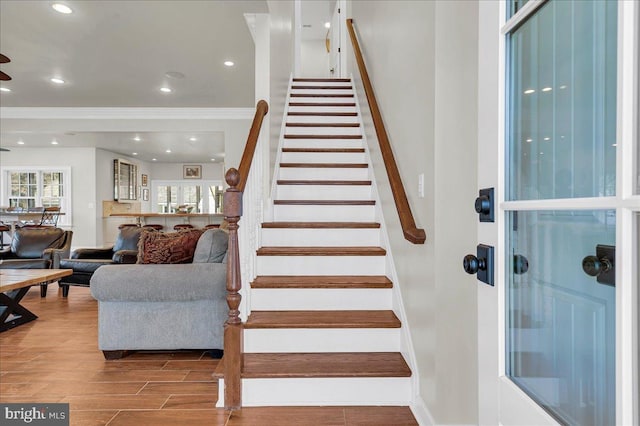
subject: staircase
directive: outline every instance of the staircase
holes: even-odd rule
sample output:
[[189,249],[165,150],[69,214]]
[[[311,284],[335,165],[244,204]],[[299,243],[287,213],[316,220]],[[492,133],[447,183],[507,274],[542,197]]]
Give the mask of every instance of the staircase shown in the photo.
[[401,322],[392,309],[393,299],[393,284],[387,276],[388,253],[381,245],[381,226],[376,220],[376,201],[353,90],[349,79],[293,79],[290,89],[286,121],[282,137],[273,196],[273,221],[262,223],[262,245],[257,252],[257,276],[251,284],[250,295],[251,312],[244,326],[244,364],[242,372],[242,402],[244,406],[291,405],[409,405],[411,398],[411,371],[401,352]]

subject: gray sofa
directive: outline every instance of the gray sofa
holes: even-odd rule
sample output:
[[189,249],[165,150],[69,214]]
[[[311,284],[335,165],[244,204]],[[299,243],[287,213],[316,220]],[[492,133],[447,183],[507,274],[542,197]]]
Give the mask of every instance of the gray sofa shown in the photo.
[[197,243],[193,263],[187,264],[144,264],[106,265],[97,269],[91,278],[90,287],[92,295],[98,302],[98,319],[99,347],[107,359],[115,359],[137,350],[167,350],[196,349],[211,350],[219,355],[223,348],[223,327],[228,315],[228,307],[226,301],[226,254],[228,236],[224,231],[213,229],[203,233]]

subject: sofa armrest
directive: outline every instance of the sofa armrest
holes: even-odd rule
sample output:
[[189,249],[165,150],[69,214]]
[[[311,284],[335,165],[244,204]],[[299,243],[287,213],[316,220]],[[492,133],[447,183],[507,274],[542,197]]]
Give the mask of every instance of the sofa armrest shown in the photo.
[[71,256],[72,259],[111,259],[113,255],[112,247],[107,248],[82,248],[74,250]]
[[60,269],[60,260],[68,256],[68,250],[64,249],[54,249],[50,248],[44,250],[42,258],[51,261],[51,268],[56,269]]
[[119,264],[134,264],[137,262],[138,254],[138,250],[119,250],[115,252],[112,258],[113,262]]
[[51,261],[47,259],[12,259],[10,260],[3,260],[0,264],[0,269],[50,269]]
[[90,287],[93,297],[100,301],[133,301],[156,302],[170,301],[175,302],[201,300],[226,300],[226,271],[227,265],[220,263],[199,263],[197,264],[146,264],[124,265],[108,265],[98,268],[93,275],[90,282]]

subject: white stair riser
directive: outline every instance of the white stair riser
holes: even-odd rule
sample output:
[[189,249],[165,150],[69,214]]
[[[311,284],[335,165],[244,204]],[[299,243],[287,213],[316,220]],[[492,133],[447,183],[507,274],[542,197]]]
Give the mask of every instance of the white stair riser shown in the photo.
[[332,153],[312,152],[314,153],[302,152],[283,152],[281,158],[281,162],[286,163],[366,163],[365,153],[343,153],[345,152]]
[[248,353],[316,353],[330,350],[334,352],[395,352],[400,351],[400,329],[244,329],[244,351]]
[[380,229],[376,228],[348,229],[339,228],[321,229],[276,228],[262,228],[262,245],[267,246],[380,246]]
[[296,206],[292,205],[274,205],[274,221],[320,221],[324,222],[329,221],[333,222],[337,221],[356,222],[370,222],[375,220],[375,211],[374,206],[354,206],[332,205],[327,206],[321,205],[300,205]]
[[357,116],[306,116],[288,115],[285,121],[292,123],[358,123],[359,121]]
[[291,106],[290,104],[288,111],[291,112],[348,112],[352,113],[356,112],[356,107],[337,106],[339,107],[329,106],[316,105],[310,106]]
[[[303,95],[312,94],[320,94],[325,95],[332,94],[330,95],[341,94],[347,94],[349,95],[354,94],[351,86],[341,85],[345,88],[341,89],[292,89],[291,94]],[[291,101],[299,98],[295,97],[291,97]]]
[[[344,81],[292,81],[292,87],[301,86],[307,87],[314,86],[314,87],[319,86],[324,86],[339,87],[337,86],[348,88],[352,88],[352,82],[348,81],[342,82]],[[312,89],[315,90],[331,90],[329,89]],[[292,89],[295,90],[305,90],[303,89]]]
[[286,126],[285,134],[290,135],[360,135],[361,131],[360,127],[300,127]]
[[366,168],[330,168],[308,167],[280,167],[278,178],[288,180],[369,180],[369,170]]
[[278,185],[277,190],[277,199],[302,200],[372,200],[371,185],[352,185],[348,186],[340,185]]
[[308,405],[312,406],[325,405],[408,405],[411,399],[411,389],[410,378],[288,378],[284,379],[243,379],[243,406],[271,406]]
[[391,289],[251,289],[251,302],[252,310],[263,310],[268,311],[285,310],[392,310],[392,296]]
[[257,256],[257,275],[385,275],[385,260],[383,256]]
[[326,140],[310,139],[284,139],[283,144],[283,148],[364,148],[363,140],[359,139],[330,139]]
[[[352,104],[355,102],[354,97],[315,97],[309,96],[311,97],[293,97],[290,99],[290,103],[308,102],[315,103],[331,103]],[[306,92],[300,94],[310,94]]]

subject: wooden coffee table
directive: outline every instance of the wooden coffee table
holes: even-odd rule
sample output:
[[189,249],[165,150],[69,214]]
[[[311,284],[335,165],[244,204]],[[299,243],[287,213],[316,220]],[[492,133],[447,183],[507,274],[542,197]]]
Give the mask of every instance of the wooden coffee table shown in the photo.
[[57,281],[59,278],[73,274],[73,269],[0,269],[0,332],[6,331],[19,325],[35,320],[38,317],[19,303],[31,286]]

